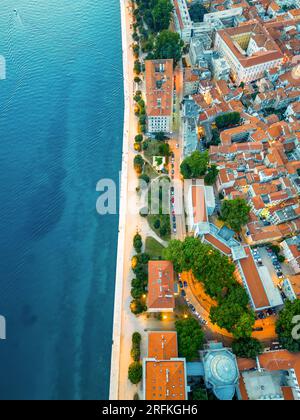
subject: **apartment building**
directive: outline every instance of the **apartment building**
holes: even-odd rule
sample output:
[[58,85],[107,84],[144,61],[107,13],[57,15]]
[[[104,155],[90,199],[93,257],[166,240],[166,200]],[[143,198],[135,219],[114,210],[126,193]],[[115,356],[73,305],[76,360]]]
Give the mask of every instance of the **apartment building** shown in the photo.
[[148,401],[153,400],[187,400],[187,395],[190,389],[187,385],[186,360],[178,357],[177,333],[169,331],[161,331],[157,332],[148,332],[148,357],[143,359],[143,399]]
[[146,60],[145,63],[146,89],[146,101],[147,111],[148,133],[157,133],[161,132],[168,133],[172,133],[173,107],[174,75],[173,72],[173,59],[168,59],[166,60]]
[[279,351],[267,351],[261,355],[255,360],[251,359],[238,359],[238,365],[240,373],[239,400],[300,400],[300,353],[291,353],[285,350]]
[[284,56],[279,47],[262,25],[255,20],[253,23],[245,24],[235,28],[231,28],[218,31],[216,35],[215,48],[223,54],[227,61],[231,69],[231,73],[232,77],[238,84],[242,82],[251,82],[262,78],[267,70],[281,65]]
[[280,245],[287,262],[292,269],[295,274],[296,274],[300,273],[300,237],[296,235],[296,237],[289,238],[282,242],[281,243]]
[[173,0],[174,8],[174,20],[176,31],[180,34],[183,41],[187,43],[190,42],[192,31],[193,23],[190,17],[190,16],[187,5],[186,0]]
[[148,282],[148,290],[147,303],[148,311],[153,313],[158,312],[172,312],[175,307],[175,277],[173,265],[170,261],[149,261],[148,266],[149,277]]

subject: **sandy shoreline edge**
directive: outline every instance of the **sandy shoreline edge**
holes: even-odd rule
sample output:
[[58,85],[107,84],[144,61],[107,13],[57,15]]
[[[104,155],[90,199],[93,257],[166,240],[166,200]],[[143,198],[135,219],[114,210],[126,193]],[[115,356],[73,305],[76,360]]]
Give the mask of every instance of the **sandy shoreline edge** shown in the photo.
[[123,279],[125,240],[126,212],[127,204],[128,163],[129,137],[129,94],[128,83],[129,85],[128,74],[128,55],[127,44],[125,0],[120,0],[122,40],[123,72],[124,90],[124,116],[123,139],[122,165],[120,183],[121,181],[120,195],[119,218],[119,229],[118,240],[117,259],[114,304],[113,335],[110,377],[109,400],[118,400],[119,384],[120,357],[121,331],[123,295]]

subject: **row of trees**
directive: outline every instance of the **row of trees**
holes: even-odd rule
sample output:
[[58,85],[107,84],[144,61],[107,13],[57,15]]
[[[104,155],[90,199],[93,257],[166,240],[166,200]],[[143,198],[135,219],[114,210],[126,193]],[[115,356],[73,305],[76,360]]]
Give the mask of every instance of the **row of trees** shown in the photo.
[[134,332],[132,336],[132,341],[131,356],[133,360],[133,361],[130,365],[128,371],[128,378],[132,384],[138,384],[142,379],[143,372],[142,367],[142,365],[140,361],[141,353],[140,349],[141,341],[141,336],[138,332]]
[[133,299],[131,302],[130,307],[131,311],[136,315],[143,313],[147,310],[145,295],[146,295],[146,290],[148,283],[148,264],[150,257],[146,254],[141,252],[143,245],[141,235],[137,233],[134,237],[133,242],[134,249],[138,253],[132,259],[131,266],[132,264],[132,269],[135,275],[131,282],[131,295]]
[[138,129],[141,134],[146,132],[146,119],[147,121],[146,108],[145,102],[142,98],[142,94],[140,90],[135,93],[134,99],[135,103],[135,115],[139,118],[138,123]]
[[175,270],[178,272],[188,271],[192,270],[195,279],[203,283],[206,293],[217,302],[217,306],[212,306],[210,316],[212,322],[232,333],[236,339],[246,338],[252,336],[252,331],[255,321],[255,315],[249,308],[249,299],[245,290],[236,280],[234,276],[235,266],[228,258],[209,245],[203,243],[196,238],[188,237],[183,241],[174,240],[170,242],[164,253],[165,258],[173,262]]
[[188,179],[204,177],[205,183],[208,185],[213,185],[217,178],[219,172],[216,165],[213,164],[209,165],[209,156],[208,151],[203,152],[195,151],[189,156],[185,158],[181,164],[180,168],[182,176],[186,179]]

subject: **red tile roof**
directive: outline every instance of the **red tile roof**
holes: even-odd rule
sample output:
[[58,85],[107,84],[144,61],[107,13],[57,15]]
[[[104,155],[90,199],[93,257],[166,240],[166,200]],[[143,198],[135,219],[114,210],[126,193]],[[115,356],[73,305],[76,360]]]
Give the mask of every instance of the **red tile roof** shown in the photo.
[[147,305],[149,310],[161,310],[165,309],[170,310],[174,309],[175,305],[174,288],[174,271],[173,264],[169,261],[149,261],[148,266],[149,275],[148,286],[148,294]]
[[146,87],[146,94],[147,116],[171,116],[173,109],[173,88],[174,84],[173,71],[173,60],[169,59],[167,60],[146,60],[145,63]]
[[240,260],[240,262],[245,278],[253,300],[254,304],[257,309],[271,306],[266,293],[261,279],[249,247],[245,247],[245,251],[248,257]]

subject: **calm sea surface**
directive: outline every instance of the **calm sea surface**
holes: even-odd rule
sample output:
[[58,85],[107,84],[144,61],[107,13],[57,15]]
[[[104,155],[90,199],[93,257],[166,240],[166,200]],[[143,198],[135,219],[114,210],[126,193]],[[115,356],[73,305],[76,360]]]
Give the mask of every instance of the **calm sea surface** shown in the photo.
[[0,341],[0,398],[41,399],[104,399],[108,397],[118,216],[98,216],[95,205],[97,199],[96,184],[100,178],[112,178],[118,182],[121,160],[123,113],[123,91],[119,0],[1,0],[0,15],[0,54],[6,58],[7,80],[0,82],[0,312],[7,319],[7,341]]

